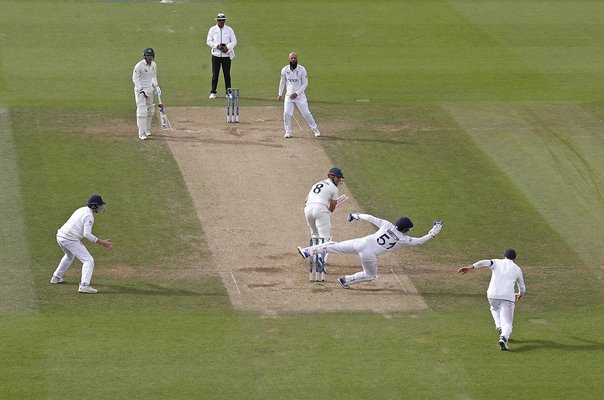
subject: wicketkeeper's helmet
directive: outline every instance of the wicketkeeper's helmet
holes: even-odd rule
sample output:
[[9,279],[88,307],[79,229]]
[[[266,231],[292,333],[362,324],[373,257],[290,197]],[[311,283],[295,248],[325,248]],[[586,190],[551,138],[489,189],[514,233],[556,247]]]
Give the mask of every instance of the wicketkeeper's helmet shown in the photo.
[[88,207],[95,208],[93,207],[98,207],[102,205],[106,204],[100,195],[98,195],[94,194],[96,195],[91,195],[88,200]]
[[143,52],[143,56],[155,56],[154,50],[151,48],[145,48]]
[[397,229],[398,230],[403,233],[405,233],[409,231],[414,226],[412,222],[409,218],[405,217],[401,217],[396,221],[395,225]]

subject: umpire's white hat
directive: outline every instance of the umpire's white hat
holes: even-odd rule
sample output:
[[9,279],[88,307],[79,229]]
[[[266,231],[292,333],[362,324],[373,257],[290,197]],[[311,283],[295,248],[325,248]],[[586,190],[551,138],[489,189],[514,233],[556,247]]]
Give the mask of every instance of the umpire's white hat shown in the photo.
[[227,19],[224,13],[221,13],[217,14],[217,15],[215,19],[217,20],[215,21],[221,20],[225,20]]

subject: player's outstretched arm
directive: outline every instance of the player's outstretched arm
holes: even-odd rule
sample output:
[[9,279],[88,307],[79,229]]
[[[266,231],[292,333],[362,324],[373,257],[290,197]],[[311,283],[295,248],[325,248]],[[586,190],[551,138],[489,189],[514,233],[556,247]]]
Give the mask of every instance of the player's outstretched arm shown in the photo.
[[458,273],[462,275],[472,271],[475,268],[472,265],[470,266],[462,267],[458,269]]

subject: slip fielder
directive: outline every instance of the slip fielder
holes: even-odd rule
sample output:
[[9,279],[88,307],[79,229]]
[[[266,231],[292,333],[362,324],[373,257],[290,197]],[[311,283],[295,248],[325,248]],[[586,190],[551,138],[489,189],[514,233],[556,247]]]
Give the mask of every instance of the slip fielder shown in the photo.
[[85,246],[81,243],[81,239],[85,238],[91,242],[99,244],[106,248],[112,248],[113,246],[110,239],[101,239],[92,234],[92,229],[94,222],[94,213],[104,213],[104,205],[106,204],[100,195],[92,195],[88,200],[87,205],[77,209],[57,232],[56,239],[64,254],[50,281],[51,284],[60,284],[64,282],[63,277],[73,262],[75,258],[79,259],[82,263],[81,281],[78,292],[92,294],[98,292],[90,284],[94,268],[94,259]]
[[[513,327],[513,322],[516,302],[525,294],[526,288],[521,268],[515,262],[517,254],[513,248],[509,248],[504,251],[504,259],[487,259],[478,261],[469,266],[459,268],[457,272],[463,275],[476,269],[483,268],[489,268],[492,272],[491,279],[488,287],[487,294],[491,313],[497,330],[500,336],[498,341],[501,351],[509,351],[508,343]],[[519,292],[514,292],[517,286]]]

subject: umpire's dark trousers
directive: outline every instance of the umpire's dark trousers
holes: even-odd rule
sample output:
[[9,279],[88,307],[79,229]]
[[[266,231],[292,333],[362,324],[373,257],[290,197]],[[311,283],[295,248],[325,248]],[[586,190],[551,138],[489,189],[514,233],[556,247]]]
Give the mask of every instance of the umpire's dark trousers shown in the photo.
[[225,86],[225,95],[227,90],[227,89],[231,88],[231,77],[230,73],[231,67],[231,60],[229,56],[221,57],[217,57],[212,55],[212,72],[211,93],[217,93],[217,87],[221,66],[223,71]]

